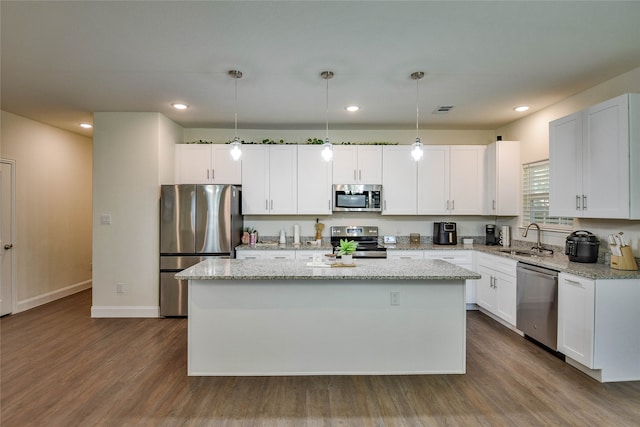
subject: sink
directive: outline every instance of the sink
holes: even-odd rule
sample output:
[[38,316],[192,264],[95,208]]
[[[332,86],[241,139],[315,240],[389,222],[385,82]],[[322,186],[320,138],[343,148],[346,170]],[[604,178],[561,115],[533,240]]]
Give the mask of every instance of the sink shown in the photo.
[[535,249],[522,249],[508,248],[500,249],[500,252],[507,253],[514,255],[524,256],[537,257],[549,257],[553,255],[553,251],[548,249],[537,250]]

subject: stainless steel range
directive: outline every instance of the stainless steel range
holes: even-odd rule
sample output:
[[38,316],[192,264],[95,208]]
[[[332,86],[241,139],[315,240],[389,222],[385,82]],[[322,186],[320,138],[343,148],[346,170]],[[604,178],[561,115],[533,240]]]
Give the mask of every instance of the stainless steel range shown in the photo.
[[335,254],[339,249],[339,243],[341,239],[355,240],[358,244],[357,250],[353,254],[353,258],[387,258],[386,248],[378,243],[378,226],[333,226],[330,228],[331,234],[331,243]]

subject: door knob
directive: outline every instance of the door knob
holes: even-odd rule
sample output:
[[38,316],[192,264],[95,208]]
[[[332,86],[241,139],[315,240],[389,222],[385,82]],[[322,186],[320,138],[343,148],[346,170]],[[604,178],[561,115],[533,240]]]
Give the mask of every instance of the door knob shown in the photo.
[[12,248],[13,246],[13,244],[5,244],[4,247],[5,250],[8,250]]

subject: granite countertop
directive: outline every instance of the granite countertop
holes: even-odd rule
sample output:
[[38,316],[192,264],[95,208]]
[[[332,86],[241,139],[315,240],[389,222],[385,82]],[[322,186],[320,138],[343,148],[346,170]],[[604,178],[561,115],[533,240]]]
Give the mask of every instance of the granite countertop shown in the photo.
[[[398,245],[390,250],[473,250],[493,255],[500,256],[518,261],[551,269],[561,272],[571,274],[590,279],[640,279],[640,271],[629,271],[612,269],[608,264],[600,263],[582,263],[569,261],[568,257],[561,252],[556,250],[552,256],[535,256],[517,255],[501,251],[503,246],[489,246],[481,244],[473,245],[443,245],[421,244],[419,245]],[[530,249],[530,246],[526,247],[517,246],[513,249]]]
[[[429,243],[419,244],[398,244],[388,247],[388,250],[436,250],[440,251],[447,250],[457,251],[462,250],[473,250],[503,257],[563,272],[590,279],[640,279],[640,270],[633,271],[617,270],[610,268],[608,264],[600,263],[581,263],[569,261],[567,256],[560,250],[556,250],[552,256],[535,257],[512,254],[508,252],[501,252],[502,246],[488,246],[483,244],[465,245],[437,245]],[[299,247],[292,244],[263,243],[256,246],[242,245],[235,249],[254,250],[327,250],[331,253],[332,247],[329,242],[323,242],[321,246],[302,243]],[[516,244],[517,249],[529,249],[531,245],[524,247]]]
[[330,267],[307,267],[308,260],[249,260],[227,259],[208,259],[175,275],[177,279],[212,280],[339,280],[454,280],[479,279],[480,275],[471,271],[440,260],[404,260],[358,259],[354,260],[355,267],[334,268]]

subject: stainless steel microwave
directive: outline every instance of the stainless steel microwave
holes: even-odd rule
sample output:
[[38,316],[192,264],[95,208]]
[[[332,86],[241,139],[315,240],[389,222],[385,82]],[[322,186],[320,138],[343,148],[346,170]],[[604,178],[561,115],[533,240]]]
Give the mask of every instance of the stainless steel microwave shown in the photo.
[[382,185],[364,185],[350,184],[348,185],[333,185],[333,211],[374,212],[381,212],[382,200]]

